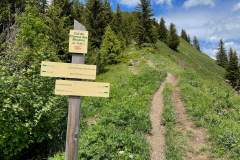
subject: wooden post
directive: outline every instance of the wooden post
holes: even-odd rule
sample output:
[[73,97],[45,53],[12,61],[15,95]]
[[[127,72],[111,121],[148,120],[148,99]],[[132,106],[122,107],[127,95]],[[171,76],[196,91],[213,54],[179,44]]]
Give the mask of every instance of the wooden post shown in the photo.
[[[65,160],[77,160],[78,158],[78,141],[80,125],[80,113],[81,97],[76,96],[73,96],[69,97],[68,116],[67,134],[66,139],[66,147]],[[85,62],[85,58],[84,54],[74,54],[73,52],[72,57],[72,63],[79,64],[84,64]],[[78,22],[75,19],[74,22],[74,29],[77,30],[86,31],[86,28]]]

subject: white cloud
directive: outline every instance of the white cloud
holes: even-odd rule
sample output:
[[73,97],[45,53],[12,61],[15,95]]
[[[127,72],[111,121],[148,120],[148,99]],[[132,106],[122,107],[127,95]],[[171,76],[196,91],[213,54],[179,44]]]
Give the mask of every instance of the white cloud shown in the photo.
[[120,0],[119,3],[125,5],[132,7],[136,6],[139,2],[139,0]]
[[209,6],[213,7],[215,4],[215,0],[186,0],[183,5],[185,8],[190,8],[198,6]]
[[154,3],[159,4],[166,4],[170,6],[172,6],[172,0],[155,0],[156,2]]
[[168,12],[164,14],[166,15],[161,15],[157,17],[158,19],[163,16],[168,24],[172,22],[177,26],[178,31],[181,31],[181,29],[186,29],[187,33],[191,35],[192,38],[195,35],[200,39],[203,51],[209,54],[209,56],[214,57],[216,52],[216,49],[220,39],[223,39],[226,43],[226,47],[228,50],[230,46],[237,50],[240,54],[240,34],[236,34],[240,32],[240,17],[238,14],[234,14],[227,12],[217,12],[211,9],[212,10],[177,10],[174,12]]
[[240,11],[240,2],[238,3],[233,7],[233,11]]

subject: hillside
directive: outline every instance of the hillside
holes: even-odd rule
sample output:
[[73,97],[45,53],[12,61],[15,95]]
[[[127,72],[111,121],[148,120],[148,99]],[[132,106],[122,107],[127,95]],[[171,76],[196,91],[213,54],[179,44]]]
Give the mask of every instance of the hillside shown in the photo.
[[[149,112],[151,97],[163,81],[168,73],[175,75],[180,80],[178,85],[188,115],[193,122],[198,127],[202,127],[207,129],[209,145],[211,159],[216,159],[219,157],[229,159],[239,159],[240,153],[240,142],[239,138],[240,128],[239,124],[240,116],[240,99],[230,87],[224,82],[224,70],[215,64],[215,61],[211,59],[206,55],[199,52],[182,39],[178,53],[170,49],[162,42],[158,42],[155,48],[148,46],[138,50],[133,44],[125,50],[123,58],[124,63],[118,65],[108,66],[108,71],[98,77],[99,80],[111,82],[111,98],[108,100],[104,99],[88,98],[84,99],[83,109],[82,114],[84,117],[82,121],[81,134],[79,145],[79,156],[85,159],[149,159],[150,153],[149,145],[147,141],[144,137],[150,132],[151,126],[149,116]],[[180,153],[174,159],[182,159],[187,148],[183,147],[175,148],[176,152],[168,152],[167,159],[171,159],[172,154]],[[172,89],[169,89],[164,92],[165,107],[170,105],[169,97]],[[54,156],[53,160],[63,159],[62,153]],[[170,148],[169,144],[174,145],[169,138],[166,144],[166,148]],[[167,111],[173,114],[176,113],[171,109]],[[166,109],[164,115],[168,114]],[[176,122],[173,123],[173,129]]]

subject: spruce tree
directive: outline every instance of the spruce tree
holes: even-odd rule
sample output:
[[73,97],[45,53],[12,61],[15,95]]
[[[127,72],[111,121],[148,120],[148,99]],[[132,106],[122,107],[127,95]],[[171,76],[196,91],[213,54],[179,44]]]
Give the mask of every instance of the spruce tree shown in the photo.
[[112,22],[113,16],[112,10],[111,7],[109,0],[104,0],[103,5],[103,14],[105,26],[107,26]]
[[200,45],[198,40],[196,36],[194,36],[193,43],[193,45],[197,50],[201,51]]
[[49,9],[45,15],[45,23],[49,26],[46,31],[47,31],[49,38],[52,43],[52,44],[56,49],[57,54],[61,57],[62,60],[66,61],[70,61],[71,59],[70,55],[68,53],[68,43],[69,39],[68,36],[70,28],[70,18],[71,17],[62,15],[63,11],[62,12],[63,9],[61,4],[55,3],[55,5],[50,6]]
[[239,86],[239,75],[240,77],[239,70],[239,64],[238,59],[239,61],[236,51],[233,51],[233,50],[231,47],[228,55],[229,59],[229,62],[227,68],[226,79],[229,80],[229,81],[233,88],[235,88]]
[[179,47],[180,41],[178,34],[177,36],[177,31],[175,26],[172,22],[170,25],[170,26],[168,38],[168,46],[172,49],[176,51],[177,51],[178,45]]
[[158,30],[159,37],[160,41],[167,43],[168,30],[167,29],[165,24],[165,20],[162,18],[161,18]]
[[191,38],[189,34],[187,37],[187,41],[190,45],[191,43]]
[[123,26],[123,21],[121,11],[120,6],[118,3],[117,6],[116,12],[113,17],[113,19],[111,25],[112,30],[116,33],[122,32]]
[[151,17],[153,16],[151,7],[150,0],[140,0],[140,2],[137,8],[139,24],[138,23],[137,36],[137,42],[140,47],[143,43],[155,43],[156,39],[154,37],[152,24],[152,20]]
[[118,3],[117,6],[116,12],[113,17],[113,19],[111,23],[111,27],[112,29],[118,37],[121,42],[123,47],[127,45],[129,42],[128,43],[129,35],[129,31],[127,31],[126,26],[123,25],[123,20],[122,13],[120,7],[120,6]]
[[118,38],[117,36],[112,30],[110,26],[109,25],[106,29],[103,40],[98,57],[97,63],[99,72],[103,72],[106,65],[109,64],[115,64],[119,62],[120,60],[119,61],[121,50],[121,43]]
[[91,48],[100,48],[102,40],[102,38],[104,34],[106,25],[105,22],[103,10],[103,5],[101,1],[99,0],[88,0],[86,4],[86,23],[87,29],[89,32],[89,41]]
[[216,61],[219,66],[221,66],[226,69],[228,64],[228,60],[226,52],[224,45],[224,44],[223,40],[220,40],[218,50],[216,57]]
[[85,16],[85,12],[84,5],[79,2],[79,0],[74,0],[73,2],[71,15],[73,18],[74,19],[83,24],[85,24],[85,18],[84,20]]
[[188,36],[185,30],[183,29],[182,28],[181,34],[181,38],[185,40],[186,41],[188,41]]

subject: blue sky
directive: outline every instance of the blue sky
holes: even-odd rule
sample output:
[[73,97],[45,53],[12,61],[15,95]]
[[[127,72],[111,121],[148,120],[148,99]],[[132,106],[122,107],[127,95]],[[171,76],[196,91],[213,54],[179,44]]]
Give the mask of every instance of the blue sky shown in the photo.
[[[240,0],[151,0],[151,2],[155,18],[159,19],[160,17],[164,17],[168,25],[171,21],[176,24],[179,31],[183,28],[193,37],[195,35],[198,37],[201,43],[202,50],[212,57],[215,57],[217,45],[219,40],[223,39],[225,42],[227,50],[230,46],[236,49],[240,54]],[[117,5],[115,4],[120,2],[122,10],[131,11],[135,10],[136,6],[139,2],[139,0],[110,0],[113,7]]]

